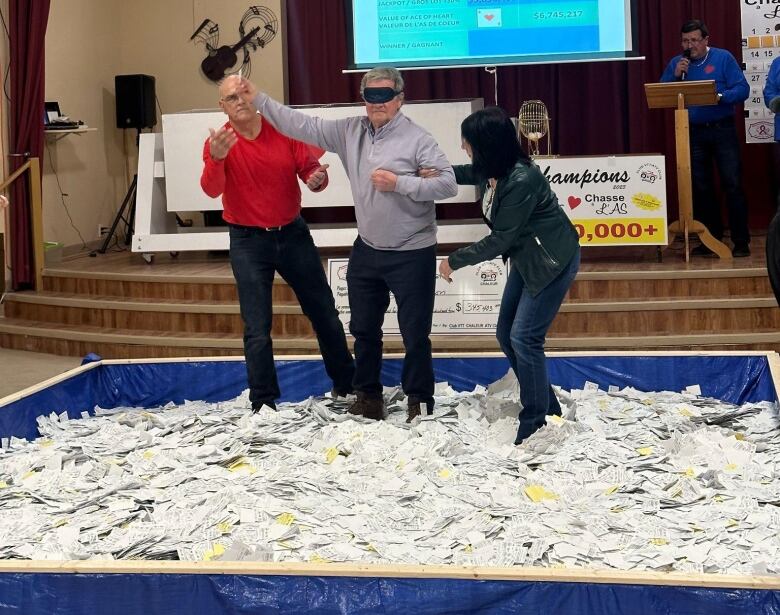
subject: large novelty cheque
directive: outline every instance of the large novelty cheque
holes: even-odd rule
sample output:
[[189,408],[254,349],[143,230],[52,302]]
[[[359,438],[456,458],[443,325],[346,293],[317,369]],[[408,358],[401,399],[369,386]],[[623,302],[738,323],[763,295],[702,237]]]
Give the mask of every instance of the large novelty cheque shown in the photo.
[[[460,269],[453,275],[451,284],[437,274],[432,330],[432,334],[494,334],[501,300],[507,277],[507,268],[500,259],[496,259]],[[329,259],[328,264],[328,277],[340,318],[347,331],[350,319],[350,312],[346,276],[348,259]],[[390,304],[384,318],[383,332],[387,334],[395,334],[400,332],[397,318],[397,305],[391,293]],[[439,263],[444,259],[441,257],[437,259],[437,271]]]

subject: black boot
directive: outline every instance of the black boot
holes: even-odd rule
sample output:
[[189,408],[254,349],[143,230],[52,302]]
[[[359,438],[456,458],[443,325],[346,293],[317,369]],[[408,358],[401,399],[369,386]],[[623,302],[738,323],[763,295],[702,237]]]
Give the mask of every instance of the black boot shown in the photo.
[[262,402],[252,402],[252,412],[259,412],[264,405],[276,411],[276,404],[272,401],[268,401]]

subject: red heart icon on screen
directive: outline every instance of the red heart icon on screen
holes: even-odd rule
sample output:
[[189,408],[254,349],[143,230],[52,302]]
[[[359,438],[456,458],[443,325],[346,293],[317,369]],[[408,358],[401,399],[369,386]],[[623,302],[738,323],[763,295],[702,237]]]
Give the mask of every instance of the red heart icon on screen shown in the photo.
[[487,14],[484,16],[487,21],[491,21],[494,19],[495,15],[491,14]]
[[568,198],[568,204],[570,208],[572,210],[576,208],[582,203],[582,199],[578,197],[570,196]]

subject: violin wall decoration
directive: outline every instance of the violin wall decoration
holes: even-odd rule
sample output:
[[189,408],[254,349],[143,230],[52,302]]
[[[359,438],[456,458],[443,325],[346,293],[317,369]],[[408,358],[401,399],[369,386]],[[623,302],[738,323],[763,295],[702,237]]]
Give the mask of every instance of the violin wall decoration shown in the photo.
[[[242,17],[238,29],[238,41],[234,44],[219,46],[220,32],[219,25],[208,18],[204,20],[189,39],[204,45],[208,54],[201,62],[201,70],[206,77],[215,82],[221,81],[226,75],[240,72],[245,77],[251,73],[251,53],[265,47],[275,37],[279,27],[277,18],[270,9],[260,6],[250,6]],[[239,61],[239,53],[243,53],[243,58]]]

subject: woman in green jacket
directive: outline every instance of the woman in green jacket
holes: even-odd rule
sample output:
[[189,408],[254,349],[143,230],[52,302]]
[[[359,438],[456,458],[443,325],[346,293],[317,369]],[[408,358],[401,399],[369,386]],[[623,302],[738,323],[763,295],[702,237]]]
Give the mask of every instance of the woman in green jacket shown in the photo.
[[452,271],[501,256],[511,265],[499,312],[496,336],[516,375],[520,386],[520,401],[523,407],[515,444],[520,443],[545,424],[545,415],[561,415],[560,405],[550,385],[544,352],[545,337],[579,268],[580,252],[577,232],[559,204],[546,178],[521,147],[510,119],[501,108],[493,107],[475,112],[464,120],[461,126],[463,146],[473,164],[454,167],[457,183],[481,186],[483,194],[482,205],[484,218],[491,231],[489,235],[473,244],[455,251],[440,266],[440,274],[450,282]]

